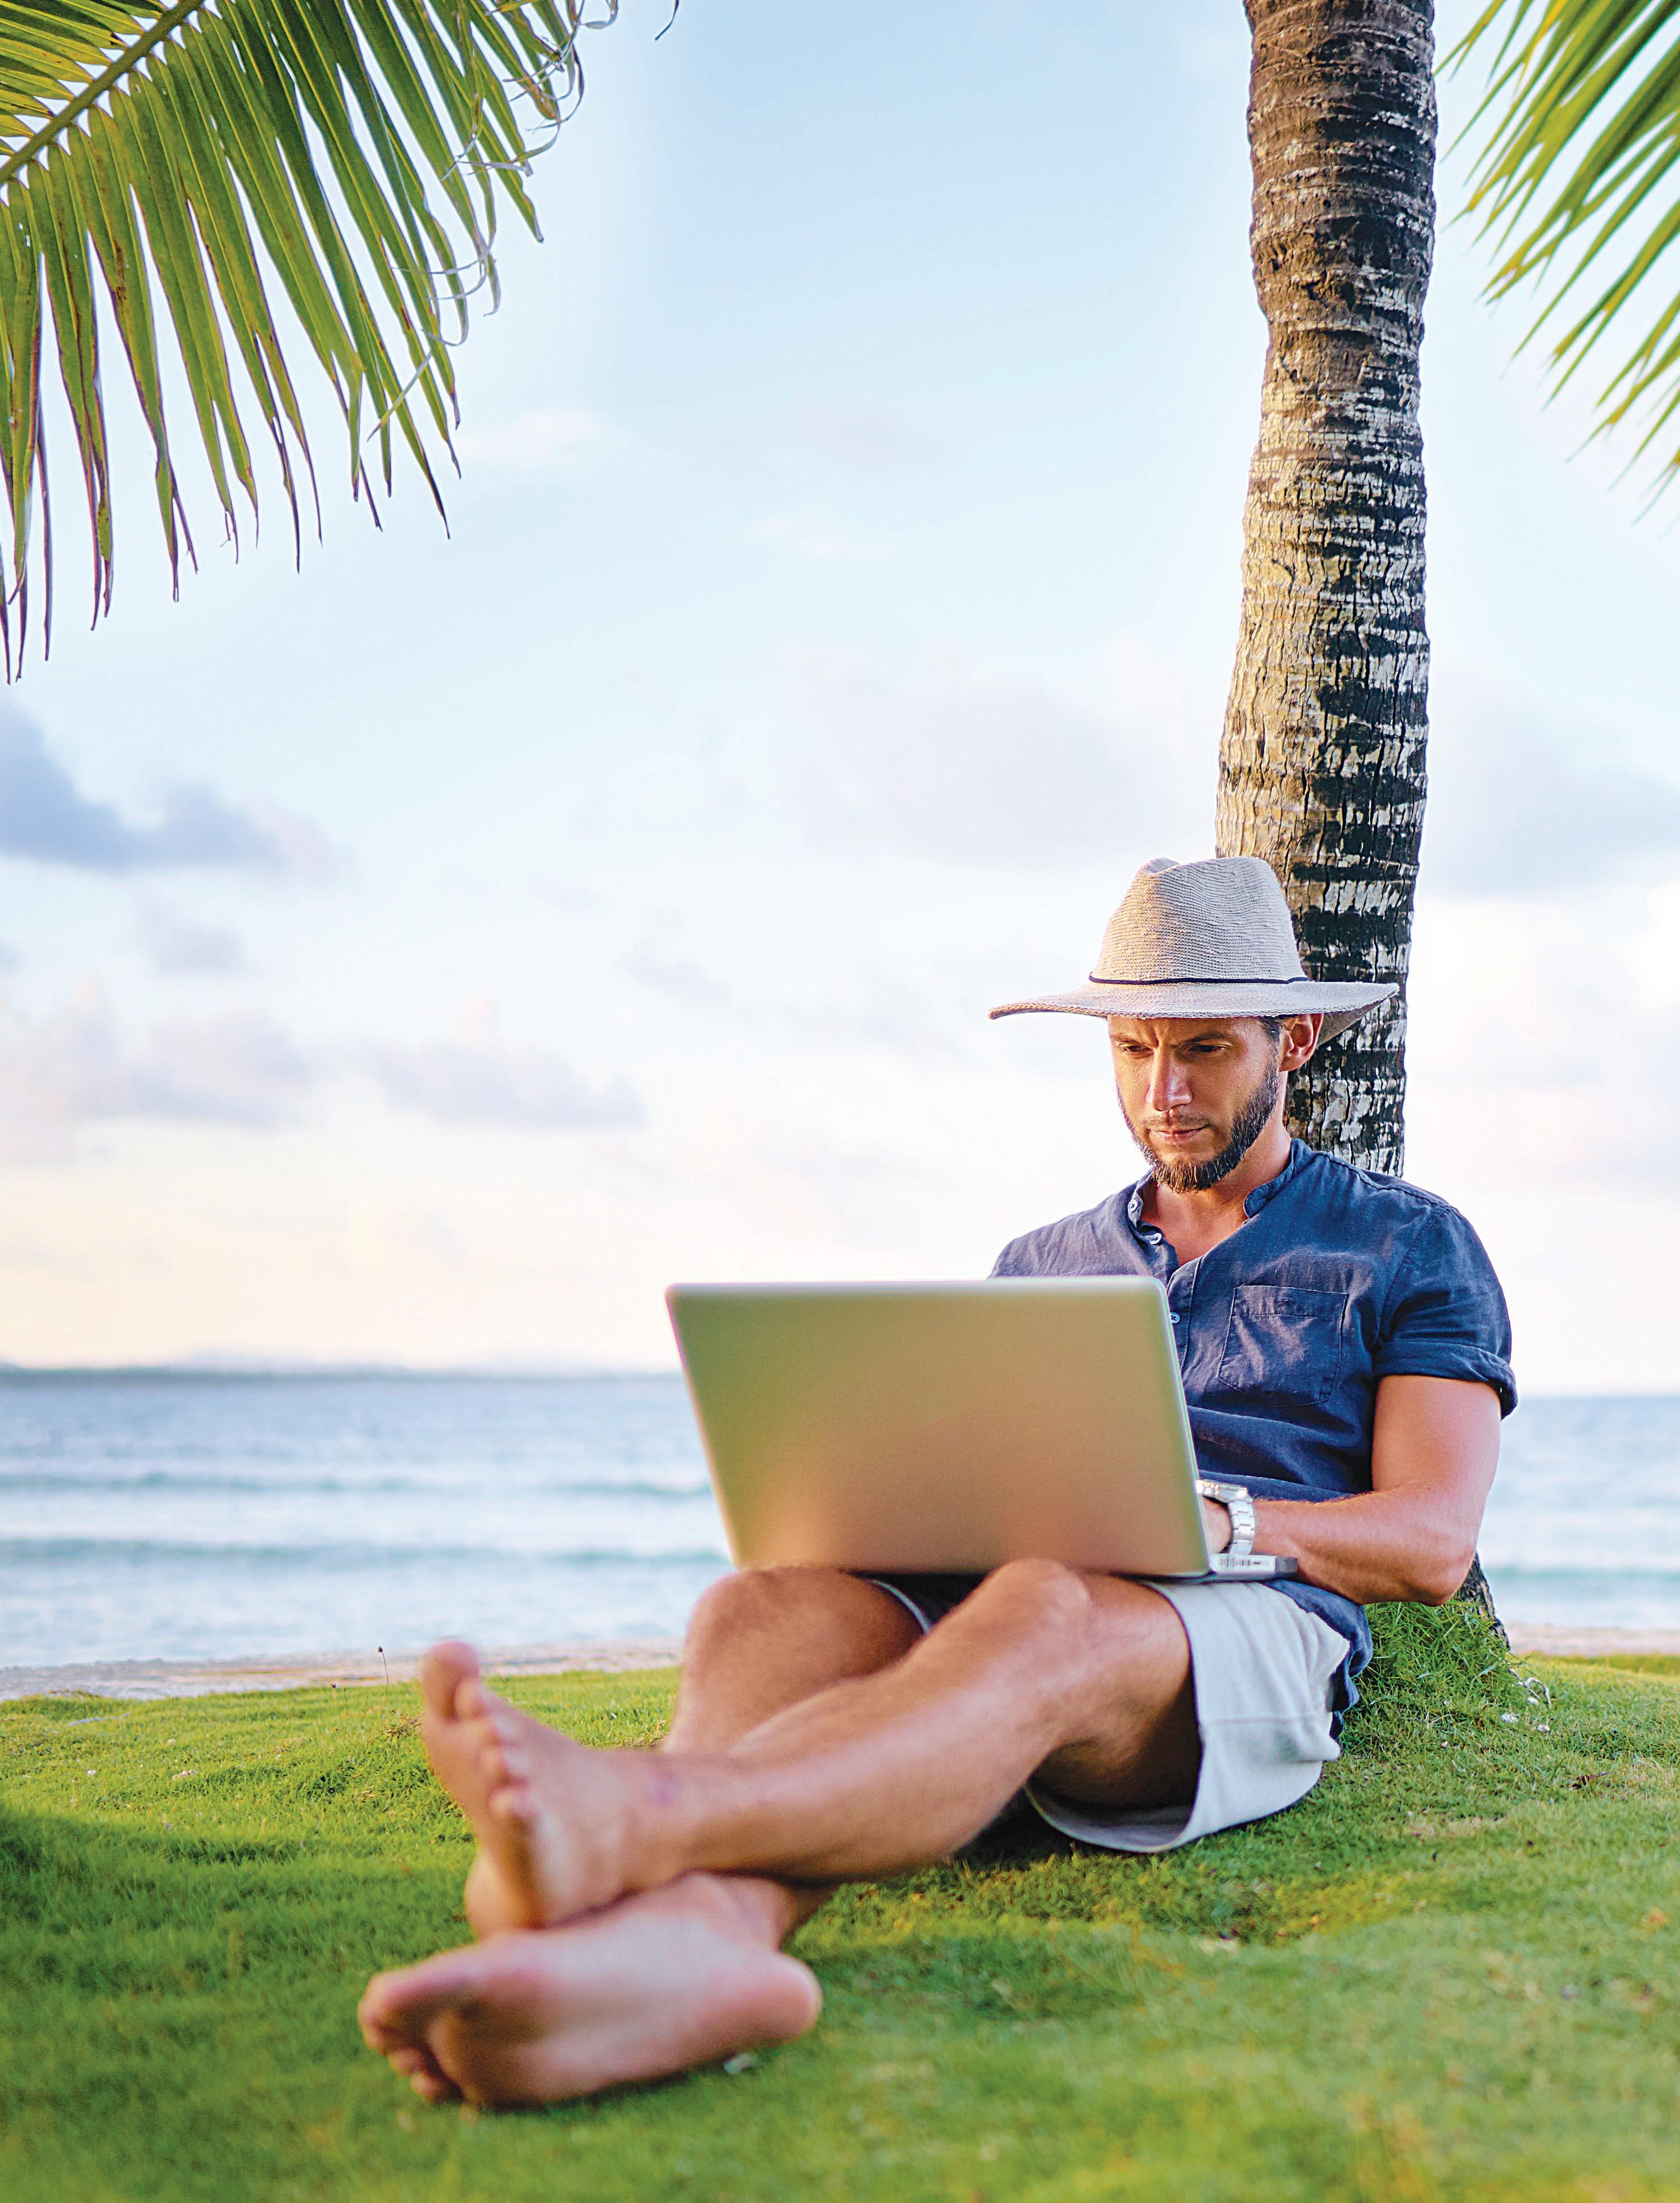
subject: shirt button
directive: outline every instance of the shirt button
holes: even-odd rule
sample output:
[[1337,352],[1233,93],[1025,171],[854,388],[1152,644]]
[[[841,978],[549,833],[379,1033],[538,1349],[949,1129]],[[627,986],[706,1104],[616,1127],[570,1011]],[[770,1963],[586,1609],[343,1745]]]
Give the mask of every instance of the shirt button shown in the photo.
[[1174,1326],[1178,1326],[1180,1321],[1180,1316],[1177,1314],[1171,1314],[1171,1321]]

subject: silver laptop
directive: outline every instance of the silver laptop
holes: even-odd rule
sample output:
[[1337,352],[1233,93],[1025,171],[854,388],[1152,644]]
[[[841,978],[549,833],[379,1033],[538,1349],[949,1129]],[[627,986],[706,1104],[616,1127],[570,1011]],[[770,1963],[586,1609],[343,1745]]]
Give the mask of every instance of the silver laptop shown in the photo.
[[1294,1573],[1293,1562],[1257,1554],[1222,1568],[1204,1541],[1192,1438],[1164,1291],[1152,1279],[1099,1278],[867,1285],[673,1285],[666,1297],[734,1559],[738,1565],[825,1564],[867,1572],[985,1572],[1015,1557],[1049,1557],[1081,1569],[1193,1580],[1247,1580]]

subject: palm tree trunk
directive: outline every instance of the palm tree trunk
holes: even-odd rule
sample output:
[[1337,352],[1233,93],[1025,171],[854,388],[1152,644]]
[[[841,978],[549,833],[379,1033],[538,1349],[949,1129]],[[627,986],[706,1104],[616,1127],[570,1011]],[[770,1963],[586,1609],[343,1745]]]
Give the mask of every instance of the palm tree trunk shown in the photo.
[[[1433,76],[1433,0],[1245,0],[1254,41],[1249,118],[1254,185],[1251,246],[1256,288],[1269,328],[1259,433],[1245,505],[1241,629],[1221,752],[1217,850],[1266,858],[1285,883],[1309,972],[1320,979],[1398,981],[1400,995],[1360,1022],[1293,1082],[1291,1128],[1311,1143],[1367,1167],[1399,1173],[1404,1166],[1405,989],[1425,793],[1429,644],[1424,622],[1425,485],[1418,413],[1423,310],[1434,250],[1436,108]],[[1478,1556],[1458,1592],[1505,1635]]]
[[1403,989],[1295,1079],[1291,1126],[1312,1144],[1380,1171],[1402,1169],[1405,979],[1424,797],[1429,653],[1423,603],[1425,493],[1418,412],[1422,313],[1434,247],[1433,0],[1246,0],[1254,42],[1249,120],[1254,183],[1251,245],[1256,289],[1269,328],[1259,433],[1245,512],[1242,623],[1221,753],[1217,849],[1267,859],[1286,885],[1309,972],[1322,980],[1396,980]]

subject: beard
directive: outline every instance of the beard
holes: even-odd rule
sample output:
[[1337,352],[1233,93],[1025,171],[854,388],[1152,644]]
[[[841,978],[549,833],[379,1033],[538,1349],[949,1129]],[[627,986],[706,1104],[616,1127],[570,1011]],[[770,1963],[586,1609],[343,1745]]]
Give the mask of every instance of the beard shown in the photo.
[[1127,1114],[1128,1128],[1151,1165],[1156,1185],[1177,1195],[1208,1190],[1238,1166],[1268,1125],[1283,1088],[1282,1073],[1275,1065],[1262,1078],[1235,1117],[1227,1143],[1217,1155],[1204,1162],[1184,1163],[1159,1156],[1145,1131]]

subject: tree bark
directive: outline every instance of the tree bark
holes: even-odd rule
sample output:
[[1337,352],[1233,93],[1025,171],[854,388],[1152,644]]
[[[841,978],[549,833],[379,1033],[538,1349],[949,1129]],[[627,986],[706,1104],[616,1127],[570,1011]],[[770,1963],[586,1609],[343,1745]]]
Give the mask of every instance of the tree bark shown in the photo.
[[[1248,119],[1254,184],[1251,239],[1256,290],[1269,328],[1259,432],[1245,511],[1242,622],[1220,757],[1217,851],[1264,857],[1285,883],[1309,973],[1323,980],[1395,982],[1401,990],[1296,1074],[1290,1098],[1291,1129],[1313,1145],[1381,1172],[1404,1170],[1405,984],[1425,795],[1429,647],[1424,616],[1426,498],[1419,412],[1423,310],[1434,251],[1436,109],[1433,74],[1433,0],[1245,0],[1254,44]],[[1457,1597],[1479,1607],[1505,1637],[1478,1556]]]
[[1402,991],[1384,1010],[1370,1013],[1294,1080],[1291,1127],[1312,1144],[1368,1167],[1399,1172],[1404,1165],[1405,990],[1424,796],[1429,647],[1424,622],[1424,481],[1418,410],[1423,309],[1434,249],[1433,0],[1246,0],[1254,42],[1249,119],[1254,182],[1251,246],[1256,289],[1269,328],[1259,433],[1245,505],[1241,629],[1221,751],[1217,850],[1268,859],[1285,883],[1309,973],[1322,980],[1395,981]]

